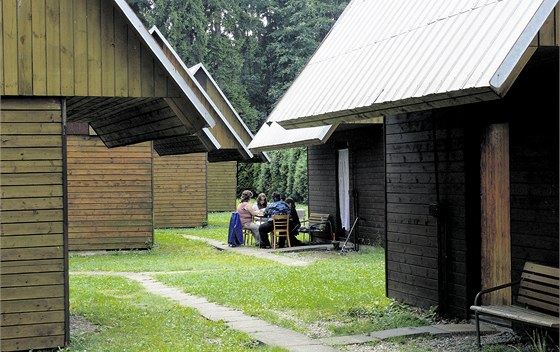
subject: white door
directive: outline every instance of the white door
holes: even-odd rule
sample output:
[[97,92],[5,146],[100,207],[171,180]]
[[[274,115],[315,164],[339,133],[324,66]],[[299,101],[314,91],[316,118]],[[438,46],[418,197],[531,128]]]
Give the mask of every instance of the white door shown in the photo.
[[338,178],[339,200],[339,206],[340,210],[341,222],[342,227],[346,229],[346,231],[350,231],[350,208],[349,185],[349,149],[342,149],[338,151]]

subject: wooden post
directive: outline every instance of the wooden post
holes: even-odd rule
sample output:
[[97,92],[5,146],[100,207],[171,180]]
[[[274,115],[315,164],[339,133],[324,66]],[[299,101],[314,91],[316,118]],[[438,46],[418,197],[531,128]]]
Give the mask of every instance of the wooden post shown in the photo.
[[[509,137],[509,127],[507,123],[489,125],[485,130],[481,147],[481,278],[482,289],[506,283],[511,281],[511,249],[510,226]],[[511,304],[511,289],[505,289],[489,295],[485,304]]]

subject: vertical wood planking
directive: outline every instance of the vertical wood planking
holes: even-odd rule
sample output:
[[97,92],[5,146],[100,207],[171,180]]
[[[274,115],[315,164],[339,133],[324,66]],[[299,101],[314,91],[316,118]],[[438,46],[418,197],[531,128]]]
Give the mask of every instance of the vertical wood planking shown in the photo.
[[88,19],[86,14],[87,12],[86,0],[76,0],[73,2],[74,6],[74,30],[73,28],[74,36],[74,94],[78,96],[88,96],[88,57],[87,52],[88,44],[87,25]]
[[60,0],[60,71],[61,93],[62,95],[71,96],[75,95],[74,86],[75,88],[74,79],[74,32],[73,25],[74,19],[73,0]]
[[560,46],[560,5],[556,5],[554,8],[554,43],[556,46]]
[[555,46],[555,13],[553,10],[550,15],[549,15],[541,28],[538,33],[539,41],[539,46]]
[[87,3],[87,54],[87,72],[88,78],[87,82],[88,88],[88,95],[93,96],[100,96],[102,91],[101,86],[101,74],[102,70],[101,53],[101,37],[100,0],[88,0]]
[[40,96],[46,96],[46,79],[47,75],[46,70],[46,21],[45,0],[36,0],[31,2],[32,10],[32,57],[33,95]]
[[[511,250],[510,227],[510,202],[509,147],[509,127],[506,123],[489,125],[486,129],[481,148],[481,266],[482,288],[487,288],[511,281]],[[511,304],[511,289],[505,289],[488,295],[486,304]]]
[[114,30],[115,66],[115,96],[128,96],[128,55],[127,57],[128,49],[128,41],[127,37],[128,33],[128,27],[121,16],[114,16],[114,20],[115,26]]
[[163,70],[163,69],[159,63],[155,62],[154,65],[154,95],[157,97],[163,97],[167,96],[167,78]]
[[18,79],[19,75],[18,52],[17,15],[16,0],[7,0],[3,2],[3,35],[4,49],[3,53],[5,66],[4,72],[5,86],[5,94],[17,95],[19,91]]
[[3,22],[3,52],[2,52],[4,64],[4,93],[8,95],[18,95],[18,82],[19,70],[17,53],[18,49],[17,44],[17,23],[16,0],[5,0],[2,2]]
[[141,84],[142,96],[146,96],[153,97],[155,89],[154,80],[154,61],[152,56],[145,46],[141,46],[141,69],[142,73],[141,78]]
[[[4,54],[4,49],[0,55],[0,95],[4,94],[5,87],[4,74],[4,62],[3,58]],[[0,47],[4,48],[3,43],[3,38],[4,34],[3,25],[0,25]],[[0,3],[0,20],[3,24],[5,20],[4,21],[3,14],[3,7]]]
[[17,15],[17,34],[18,72],[18,95],[33,95],[32,56],[32,25],[31,2],[24,1],[22,2],[18,2]]
[[141,68],[141,53],[140,42],[137,36],[134,32],[132,28],[128,27],[128,79],[129,95],[133,97],[137,97],[141,96],[141,79],[142,75]]
[[61,78],[60,45],[60,1],[56,0],[46,0],[46,49],[46,85],[47,95],[52,96],[59,96],[61,93]]
[[115,92],[115,58],[114,35],[114,21],[113,6],[101,6],[101,58],[102,68],[101,77],[102,96],[114,96]]

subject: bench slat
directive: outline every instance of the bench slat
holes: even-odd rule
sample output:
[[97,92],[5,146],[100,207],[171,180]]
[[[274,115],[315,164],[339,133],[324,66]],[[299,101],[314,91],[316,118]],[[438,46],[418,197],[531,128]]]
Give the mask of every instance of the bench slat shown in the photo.
[[532,291],[538,291],[549,295],[551,300],[553,300],[558,301],[559,287],[557,286],[543,285],[542,282],[531,281],[527,280],[522,280],[521,283],[521,288]]
[[552,303],[544,302],[535,298],[538,296],[534,293],[529,293],[530,295],[525,296],[520,293],[517,298],[517,302],[520,303],[526,304],[530,306],[536,307],[552,312],[559,313],[559,308],[557,303]]
[[560,277],[560,268],[556,268],[538,264],[531,262],[526,262],[523,271],[527,271],[545,274],[556,278],[556,284],[558,284],[557,282]]
[[524,272],[526,271],[522,272],[522,279],[527,280],[535,281],[545,283],[549,285],[555,286],[557,289],[559,284],[558,278],[553,278],[540,275],[534,273]]
[[560,318],[555,316],[545,314],[516,306],[471,306],[470,309],[481,313],[509,319],[546,327],[557,328],[560,326]]

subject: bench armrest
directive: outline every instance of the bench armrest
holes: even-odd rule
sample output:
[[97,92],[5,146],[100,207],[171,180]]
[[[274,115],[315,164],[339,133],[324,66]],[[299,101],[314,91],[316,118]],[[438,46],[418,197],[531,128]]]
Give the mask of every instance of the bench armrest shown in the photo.
[[475,306],[479,306],[480,298],[481,300],[482,295],[495,291],[502,289],[520,284],[521,280],[517,280],[519,281],[516,281],[504,284],[486,289],[479,291],[475,297],[474,304]]

